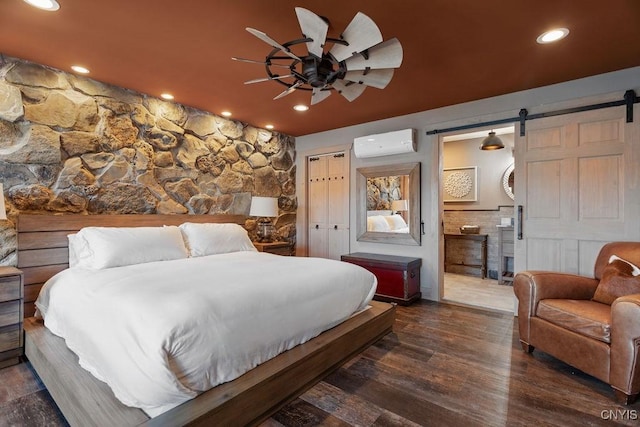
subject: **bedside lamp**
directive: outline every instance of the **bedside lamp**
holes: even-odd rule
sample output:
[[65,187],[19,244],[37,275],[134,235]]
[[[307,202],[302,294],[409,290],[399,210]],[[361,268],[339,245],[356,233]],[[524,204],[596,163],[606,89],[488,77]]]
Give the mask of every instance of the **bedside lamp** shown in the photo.
[[400,213],[402,211],[407,211],[408,209],[408,201],[406,200],[393,200],[391,204],[391,210],[396,213]]
[[278,199],[271,197],[252,197],[249,216],[261,217],[258,221],[258,242],[271,242],[271,234],[273,227],[270,218],[278,216]]
[[6,209],[4,199],[3,183],[0,183],[0,220],[6,220],[7,218],[6,213]]

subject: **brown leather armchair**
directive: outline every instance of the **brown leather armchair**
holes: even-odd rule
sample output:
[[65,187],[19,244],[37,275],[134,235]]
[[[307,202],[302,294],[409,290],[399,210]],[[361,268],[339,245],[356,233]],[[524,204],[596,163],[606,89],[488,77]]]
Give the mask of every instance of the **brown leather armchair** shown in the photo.
[[611,385],[618,400],[624,404],[633,403],[640,392],[640,293],[618,297],[611,305],[592,300],[611,255],[616,255],[640,267],[640,242],[614,242],[604,245],[595,261],[594,278],[563,273],[543,271],[524,271],[517,274],[514,280],[514,292],[519,301],[518,314],[520,341],[524,351],[531,352],[537,348]]

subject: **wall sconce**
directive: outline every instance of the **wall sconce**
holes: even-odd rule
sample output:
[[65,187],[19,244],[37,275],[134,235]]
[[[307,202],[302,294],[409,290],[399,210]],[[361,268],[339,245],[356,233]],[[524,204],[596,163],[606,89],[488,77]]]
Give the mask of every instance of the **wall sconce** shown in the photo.
[[391,204],[391,210],[396,213],[400,213],[402,211],[407,211],[408,209],[408,201],[406,200],[393,200]]
[[3,185],[4,184],[0,183],[0,220],[6,220],[7,218],[6,213],[6,209],[4,199],[4,194]]
[[501,149],[505,147],[503,143],[494,131],[490,131],[488,135],[482,142],[480,149],[483,150],[494,150]]
[[271,242],[271,235],[273,230],[273,226],[270,218],[278,216],[278,199],[271,197],[252,197],[249,216],[261,217],[258,221],[258,242]]

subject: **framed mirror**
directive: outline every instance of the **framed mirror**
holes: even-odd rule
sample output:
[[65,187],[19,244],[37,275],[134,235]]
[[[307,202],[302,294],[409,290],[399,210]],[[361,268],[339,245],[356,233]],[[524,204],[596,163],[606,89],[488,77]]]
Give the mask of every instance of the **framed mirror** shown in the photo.
[[511,164],[505,171],[503,175],[502,182],[503,188],[505,192],[510,199],[514,200],[514,194],[513,190],[514,186],[514,164]]
[[389,165],[360,168],[356,169],[356,220],[357,241],[362,241],[411,245],[421,245],[420,220],[420,162]]

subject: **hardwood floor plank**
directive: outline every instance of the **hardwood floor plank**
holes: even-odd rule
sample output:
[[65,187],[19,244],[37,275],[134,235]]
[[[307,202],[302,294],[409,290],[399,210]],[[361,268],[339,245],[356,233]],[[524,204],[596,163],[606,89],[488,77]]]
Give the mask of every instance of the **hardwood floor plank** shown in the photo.
[[321,382],[299,398],[329,413],[350,425],[365,426],[372,425],[380,416],[385,410],[360,397],[346,393],[343,390],[325,382]]
[[372,426],[375,427],[419,427],[422,425],[410,421],[391,412],[385,411],[375,422]]
[[408,392],[382,383],[374,379],[368,378],[341,369],[326,379],[328,383],[340,388],[346,392],[355,394],[399,416],[421,425],[456,426],[467,425],[468,419],[464,416],[433,403],[421,399],[417,399],[412,390]]
[[286,426],[297,427],[316,426],[339,427],[347,427],[351,425],[328,413],[298,398],[289,404],[273,416],[273,419]]
[[[640,401],[626,407],[617,404],[608,385],[542,352],[526,353],[521,350],[515,320],[512,314],[422,301],[410,306],[397,308],[397,318],[393,332],[351,360],[261,425],[261,427],[316,426],[497,426],[636,426],[640,417]],[[26,363],[0,370],[0,426],[34,411],[36,417],[48,405],[50,410],[56,408]],[[52,413],[51,425],[64,425],[62,420]],[[616,420],[605,419],[602,412],[617,414]]]

